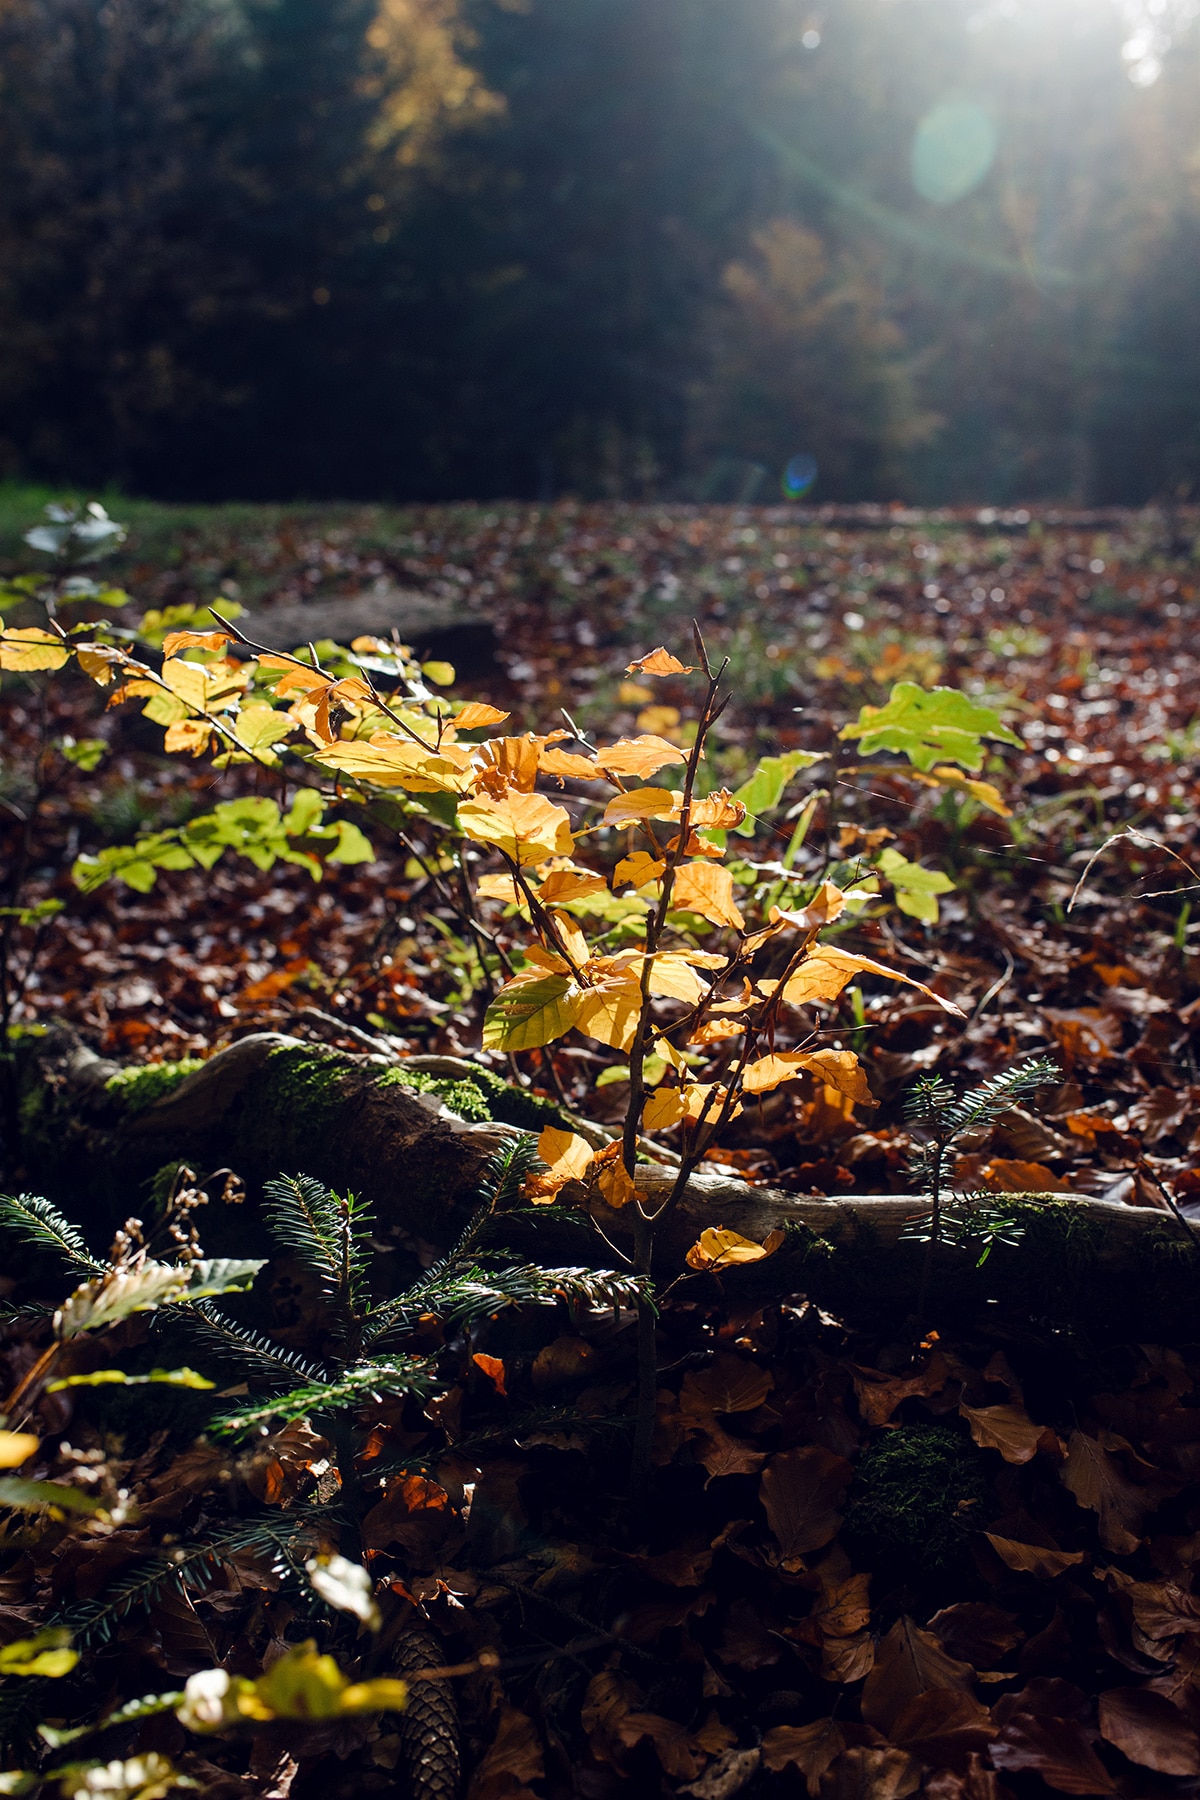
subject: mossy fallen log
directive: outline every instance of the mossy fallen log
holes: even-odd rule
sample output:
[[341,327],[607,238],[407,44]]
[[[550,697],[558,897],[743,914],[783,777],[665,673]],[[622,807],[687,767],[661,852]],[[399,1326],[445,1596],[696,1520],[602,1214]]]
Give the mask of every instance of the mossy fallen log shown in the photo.
[[[19,1183],[58,1202],[97,1238],[131,1214],[145,1216],[172,1168],[184,1161],[204,1177],[225,1169],[240,1177],[248,1198],[241,1206],[212,1203],[204,1227],[211,1250],[242,1248],[257,1235],[257,1190],[279,1172],[304,1172],[368,1200],[382,1226],[434,1246],[448,1244],[469,1214],[485,1163],[505,1135],[563,1120],[553,1105],[459,1059],[413,1057],[407,1063],[334,1051],[273,1032],[250,1035],[205,1061],[123,1068],[96,1055],[66,1028],[18,1035],[11,1049],[20,1138],[11,1157]],[[997,1244],[980,1268],[977,1245],[935,1247],[934,1315],[950,1319],[1020,1318],[1052,1331],[1058,1323],[1105,1335],[1197,1336],[1196,1299],[1200,1292],[1200,1246],[1171,1214],[1081,1196],[1004,1197],[1019,1232],[1016,1246]],[[659,1234],[660,1274],[679,1273],[688,1249],[706,1226],[724,1226],[758,1242],[782,1225],[786,1242],[771,1259],[721,1273],[722,1283],[745,1294],[799,1292],[836,1309],[902,1317],[911,1310],[925,1249],[914,1237],[917,1197],[856,1195],[803,1199],[716,1173],[698,1172]],[[611,1260],[613,1252],[599,1237],[556,1225],[548,1208],[537,1235],[576,1260]],[[629,1247],[626,1219],[595,1198],[596,1219],[618,1252]],[[672,1170],[645,1164],[638,1182],[656,1201],[667,1198]]]

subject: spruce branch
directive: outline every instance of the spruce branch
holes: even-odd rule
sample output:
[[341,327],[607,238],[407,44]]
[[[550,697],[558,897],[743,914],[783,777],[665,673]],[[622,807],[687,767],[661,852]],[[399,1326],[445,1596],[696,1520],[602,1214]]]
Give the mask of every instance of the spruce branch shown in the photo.
[[29,1194],[16,1196],[0,1195],[0,1231],[9,1233],[25,1244],[56,1256],[72,1273],[92,1275],[105,1273],[106,1265],[91,1254],[80,1232],[46,1199]]

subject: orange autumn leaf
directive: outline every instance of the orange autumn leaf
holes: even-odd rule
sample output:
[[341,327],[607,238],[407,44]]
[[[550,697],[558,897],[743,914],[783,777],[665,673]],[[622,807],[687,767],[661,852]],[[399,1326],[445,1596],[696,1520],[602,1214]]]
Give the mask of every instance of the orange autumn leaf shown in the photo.
[[788,980],[784,990],[784,1000],[797,1006],[835,999],[857,973],[869,972],[914,987],[931,999],[943,1010],[956,1017],[965,1017],[960,1007],[935,992],[925,984],[863,956],[852,953],[830,944],[819,943],[814,946],[804,961]]
[[490,1381],[498,1394],[503,1397],[507,1397],[505,1365],[501,1359],[482,1353],[474,1353],[471,1360]]
[[501,723],[510,717],[510,713],[481,702],[467,702],[454,716],[454,725],[459,730],[474,730]]
[[679,909],[696,912],[717,926],[727,926],[740,931],[746,922],[733,897],[733,879],[729,870],[706,862],[682,864],[676,871],[671,896],[672,905]]
[[719,789],[709,795],[693,799],[689,813],[689,821],[692,827],[729,830],[742,823],[746,815],[746,806],[725,789]]
[[611,745],[599,748],[596,753],[596,767],[611,776],[643,779],[654,774],[662,767],[685,762],[686,754],[679,746],[654,735],[644,735],[631,739],[622,739]]
[[640,674],[655,676],[665,676],[673,674],[689,674],[694,672],[694,666],[685,666],[672,654],[663,647],[658,647],[646,656],[633,662],[626,666],[626,675]]
[[743,1074],[742,1087],[744,1093],[751,1094],[768,1092],[803,1072],[812,1073],[825,1086],[859,1104],[875,1106],[866,1078],[856,1055],[850,1051],[827,1049],[813,1052],[798,1051],[770,1054],[748,1065]]
[[547,875],[538,891],[538,898],[546,905],[559,904],[607,891],[607,885],[603,877],[588,871],[557,869]]
[[624,826],[641,822],[647,819],[673,820],[679,817],[681,797],[678,792],[655,786],[650,786],[614,796],[607,806],[601,822],[605,826]]
[[535,864],[549,856],[569,854],[574,844],[568,813],[541,794],[510,789],[498,800],[481,794],[459,805],[458,825],[466,836],[479,843],[494,846],[520,865]]
[[219,651],[235,640],[232,634],[216,629],[199,631],[183,629],[168,633],[162,643],[162,654],[165,660],[173,657],[181,648],[190,647]]
[[647,852],[639,850],[619,861],[614,872],[614,885],[619,886],[629,883],[638,888],[661,879],[666,867],[665,861],[655,858]]
[[708,1227],[686,1253],[686,1261],[689,1267],[700,1271],[761,1261],[773,1254],[781,1247],[785,1235],[782,1230],[773,1230],[761,1244],[725,1228]]

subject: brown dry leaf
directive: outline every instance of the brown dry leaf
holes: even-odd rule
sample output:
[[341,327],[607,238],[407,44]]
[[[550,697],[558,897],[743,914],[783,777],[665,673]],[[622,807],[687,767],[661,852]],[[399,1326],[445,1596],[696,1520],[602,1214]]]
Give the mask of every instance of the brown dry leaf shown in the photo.
[[1121,1571],[1110,1567],[1107,1573],[1110,1584],[1128,1596],[1138,1630],[1150,1642],[1159,1642],[1182,1633],[1191,1634],[1200,1632],[1200,1595],[1193,1595],[1174,1581],[1136,1581]]
[[681,865],[675,872],[671,901],[673,907],[698,913],[715,925],[731,927],[741,932],[746,921],[733,899],[733,877],[728,869],[706,862],[693,862]]
[[983,1602],[969,1601],[957,1603],[941,1610],[929,1620],[929,1628],[936,1633],[951,1656],[978,1669],[993,1670],[1005,1655],[1022,1641],[1025,1635],[1013,1614]]
[[1067,1552],[1052,1543],[1042,1544],[1023,1541],[988,1531],[983,1534],[1006,1566],[1018,1572],[1026,1572],[1043,1579],[1052,1579],[1084,1560],[1084,1551]]
[[693,1442],[693,1454],[706,1471],[710,1482],[724,1476],[754,1474],[761,1470],[766,1459],[766,1453],[758,1451],[745,1441],[728,1435],[712,1416],[703,1426]]
[[611,776],[644,779],[654,774],[662,767],[685,762],[688,753],[679,746],[655,735],[644,735],[631,739],[621,739],[617,743],[597,749],[595,763],[598,769]]
[[1101,1735],[1132,1761],[1162,1774],[1174,1776],[1200,1776],[1200,1739],[1195,1728],[1171,1702],[1159,1693],[1134,1688],[1108,1690],[1099,1696],[1099,1716]]
[[1131,1448],[1124,1439],[1104,1429],[1095,1438],[1077,1429],[1069,1437],[1066,1461],[1060,1471],[1060,1479],[1080,1504],[1098,1514],[1100,1540],[1106,1549],[1117,1554],[1131,1554],[1139,1547],[1145,1515],[1157,1507],[1161,1494],[1132,1483],[1114,1450]]
[[1052,1192],[1070,1193],[1070,1185],[1042,1163],[1012,1159],[993,1159],[982,1168],[979,1178],[984,1187],[994,1192],[1021,1193]]
[[784,1647],[777,1638],[770,1634],[758,1609],[748,1600],[736,1599],[730,1605],[718,1654],[723,1662],[747,1671],[753,1671],[773,1665],[781,1659]]
[[888,1734],[911,1702],[933,1689],[971,1694],[974,1674],[969,1665],[952,1660],[935,1634],[919,1628],[907,1614],[898,1619],[877,1647],[874,1668],[865,1682],[861,1698],[863,1720]]
[[820,1800],[904,1800],[920,1786],[922,1771],[920,1763],[904,1751],[890,1747],[853,1747],[843,1752],[822,1775],[819,1785]]
[[816,1794],[822,1774],[848,1746],[843,1724],[829,1717],[798,1726],[778,1726],[768,1731],[763,1738],[762,1757],[764,1768],[779,1774],[794,1767],[803,1775],[810,1795]]
[[476,1768],[468,1790],[467,1800],[536,1800],[528,1785],[544,1776],[544,1761],[541,1743],[535,1726],[527,1715],[504,1703],[501,1710],[494,1741]]
[[644,657],[633,662],[626,667],[626,675],[640,674],[654,676],[665,676],[673,674],[689,674],[694,672],[694,667],[684,665],[661,645]]
[[814,1632],[821,1649],[821,1679],[843,1683],[860,1680],[869,1673],[874,1663],[875,1647],[870,1630],[869,1575],[865,1573],[851,1575],[843,1581],[826,1582],[822,1569],[823,1597],[807,1623]]
[[595,1359],[596,1352],[583,1338],[573,1334],[562,1334],[539,1351],[530,1368],[530,1375],[534,1387],[542,1391],[567,1384],[588,1374]]
[[621,1768],[625,1754],[649,1738],[664,1772],[678,1780],[693,1780],[707,1761],[705,1752],[697,1747],[684,1727],[657,1714],[632,1710],[634,1691],[631,1685],[612,1670],[603,1670],[589,1682],[580,1718],[588,1734],[590,1747],[597,1760]]
[[461,1527],[451,1506],[449,1493],[437,1482],[414,1474],[395,1478],[389,1483],[382,1499],[368,1511],[362,1523],[362,1538],[367,1549],[378,1550],[399,1544],[414,1560],[427,1565],[435,1559]]
[[1119,1792],[1108,1772],[1095,1753],[1078,1722],[1052,1716],[1037,1716],[1027,1713],[1015,1713],[988,1749],[994,1765],[1003,1772],[1034,1772],[1056,1791],[1077,1795],[1110,1795]]
[[972,1438],[979,1447],[996,1449],[1007,1463],[1019,1465],[1030,1461],[1040,1448],[1051,1448],[1057,1443],[1056,1434],[1030,1420],[1023,1406],[1011,1403],[975,1408],[960,1401],[959,1413],[967,1420]]
[[295,1421],[257,1446],[255,1465],[245,1476],[246,1485],[256,1498],[270,1505],[286,1506],[309,1488],[315,1478],[312,1472],[313,1464],[327,1464],[333,1460],[333,1445],[303,1421]]
[[934,1689],[919,1695],[910,1702],[891,1726],[889,1734],[891,1741],[930,1763],[947,1765],[966,1770],[971,1753],[982,1753],[996,1731],[990,1710],[971,1695],[956,1690]]
[[774,1385],[774,1378],[769,1372],[742,1358],[728,1353],[719,1353],[711,1365],[701,1371],[689,1371],[684,1377],[680,1397],[682,1410],[703,1419],[712,1412],[733,1413],[752,1411],[764,1401]]
[[994,1770],[985,1763],[981,1755],[974,1753],[968,1758],[966,1771],[939,1769],[927,1775],[923,1790],[926,1800],[1003,1800],[1009,1791],[1002,1787]]
[[802,1567],[802,1557],[832,1541],[842,1522],[837,1507],[853,1473],[849,1462],[814,1443],[774,1455],[762,1478],[759,1490],[770,1528],[780,1548],[784,1569]]
[[890,1376],[883,1372],[859,1365],[851,1365],[851,1372],[859,1408],[865,1423],[873,1427],[885,1424],[903,1400],[915,1396],[926,1398],[941,1392],[950,1376],[949,1366],[940,1352],[934,1352],[923,1371],[910,1376]]

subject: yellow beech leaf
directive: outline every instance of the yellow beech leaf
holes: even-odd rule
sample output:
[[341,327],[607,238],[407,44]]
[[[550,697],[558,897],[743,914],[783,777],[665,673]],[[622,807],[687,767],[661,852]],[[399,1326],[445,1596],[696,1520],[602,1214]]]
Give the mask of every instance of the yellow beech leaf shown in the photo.
[[539,768],[540,755],[549,738],[529,733],[521,736],[490,739],[476,747],[474,754],[476,769],[474,785],[477,792],[481,790],[498,797],[511,788],[528,793],[534,790]]
[[547,1168],[544,1172],[532,1173],[526,1178],[525,1195],[537,1205],[551,1202],[566,1181],[584,1179],[595,1153],[582,1137],[572,1132],[548,1126],[541,1133],[538,1140],[538,1155]]
[[37,1450],[40,1441],[38,1437],[29,1433],[0,1431],[0,1468],[17,1468],[28,1459]]
[[468,702],[454,716],[454,723],[457,729],[470,730],[484,728],[501,723],[510,717],[510,713],[481,702]]
[[709,1270],[724,1266],[752,1263],[766,1258],[778,1250],[784,1241],[785,1234],[780,1229],[773,1230],[761,1244],[728,1229],[708,1227],[686,1255],[687,1265],[696,1270]]
[[632,777],[643,779],[654,774],[664,766],[683,763],[687,755],[679,746],[653,735],[643,735],[633,739],[623,739],[614,744],[597,750],[596,763],[605,773],[626,778]]
[[188,706],[198,711],[205,710],[210,693],[218,684],[210,680],[205,667],[180,659],[171,659],[163,663],[161,674],[163,682]]
[[813,931],[833,922],[841,915],[846,903],[846,893],[830,881],[824,881],[805,908],[797,911],[789,911],[773,905],[770,915],[771,922],[789,925],[804,931]]
[[602,778],[602,772],[597,763],[590,758],[553,747],[542,749],[540,756],[540,767],[543,772],[558,777],[595,781]]
[[734,902],[732,874],[726,869],[706,862],[682,864],[676,871],[671,896],[671,907],[696,912],[718,926],[729,926],[741,931],[745,922],[742,914]]
[[665,1036],[661,1036],[654,1041],[653,1054],[661,1058],[673,1068],[682,1079],[686,1078],[689,1072],[689,1067],[684,1054]]
[[232,634],[217,629],[199,631],[184,629],[168,633],[162,643],[163,658],[172,659],[182,648],[197,647],[218,652],[235,640]]
[[627,665],[626,671],[628,675],[639,674],[655,676],[665,676],[673,674],[688,674],[695,671],[693,666],[685,666],[673,655],[663,647],[658,647],[646,656]]
[[236,720],[237,735],[242,744],[252,751],[266,750],[292,733],[296,728],[295,723],[286,712],[278,711],[267,704],[259,702],[249,704],[241,709]]
[[305,693],[315,692],[332,684],[334,680],[333,676],[307,664],[299,663],[289,658],[267,654],[259,656],[259,668],[277,669],[281,671],[276,683],[275,692],[281,698],[294,691]]
[[565,1035],[576,1022],[584,992],[566,974],[548,973],[536,967],[521,972],[503,987],[489,1006],[485,1015],[482,1037],[483,1048],[509,1051],[541,1047]]
[[619,861],[614,872],[614,884],[619,886],[629,883],[638,888],[660,879],[665,871],[665,861],[655,858],[647,852],[639,850]]
[[598,971],[593,985],[580,993],[574,1022],[583,1034],[619,1050],[628,1050],[632,1044],[642,1006],[640,983],[636,970],[628,967],[604,967],[600,959],[595,959],[588,969]]
[[566,870],[552,870],[545,878],[537,894],[544,904],[559,904],[607,891],[607,885],[603,877],[588,871]]
[[616,795],[608,804],[601,822],[604,826],[623,826],[637,823],[649,818],[669,820],[678,818],[681,799],[679,793],[664,788],[651,786]]
[[458,810],[459,827],[467,837],[476,842],[493,845],[521,865],[535,864],[549,856],[569,854],[575,844],[566,810],[539,793],[510,790],[499,801],[482,794],[462,803]]
[[956,1017],[966,1017],[960,1008],[936,993],[925,984],[865,957],[859,956],[828,944],[816,944],[800,967],[788,980],[784,990],[784,999],[796,1006],[836,998],[855,975],[862,972],[870,972],[914,987],[936,1002],[939,1007]]
[[643,1114],[643,1130],[654,1131],[667,1129],[678,1123],[686,1114],[682,1091],[677,1087],[658,1087],[647,1097]]
[[707,990],[688,961],[679,955],[660,951],[653,959],[649,983],[650,992],[657,996],[674,998],[693,1006],[703,998]]
[[953,765],[937,765],[930,772],[929,776],[914,775],[928,785],[943,785],[961,788],[987,809],[1002,817],[1012,817],[1012,809],[1004,801],[998,789],[992,783],[969,777]]
[[621,1159],[617,1159],[603,1166],[597,1174],[597,1186],[608,1205],[614,1209],[619,1209],[627,1205],[635,1198],[636,1188]]
[[5,628],[0,635],[0,669],[13,672],[28,672],[60,669],[67,663],[70,653],[68,647],[57,634],[35,627]]
[[164,748],[169,753],[188,753],[198,757],[206,748],[212,735],[212,727],[207,719],[187,718],[169,724],[164,737]]
[[553,1127],[546,1127],[540,1134],[538,1140],[538,1155],[549,1171],[566,1179],[583,1179],[595,1153],[584,1139],[576,1133]]
[[702,1023],[688,1038],[689,1043],[703,1046],[729,1039],[742,1034],[747,1029],[745,1021],[729,1018],[713,1018]]
[[876,1104],[856,1055],[849,1051],[829,1049],[812,1052],[791,1052],[768,1055],[749,1065],[743,1073],[742,1089],[745,1094],[767,1093],[802,1072],[812,1073],[821,1083],[856,1102],[869,1106]]
[[397,787],[413,792],[464,793],[469,785],[469,755],[458,746],[443,744],[440,753],[432,748],[424,750],[410,739],[394,734],[376,733],[369,742],[340,743],[318,752],[314,760],[322,766],[338,770],[351,778],[384,788]]
[[720,789],[704,797],[693,799],[689,815],[690,824],[697,828],[733,829],[746,818],[746,807],[727,790]]
[[324,688],[315,711],[314,726],[317,733],[326,744],[334,743],[338,734],[330,722],[330,710],[333,705],[351,702],[372,704],[373,698],[369,685],[355,677],[336,681]]
[[507,872],[486,874],[479,878],[476,885],[476,892],[480,897],[502,901],[509,904],[525,905],[524,897],[517,887],[514,877]]
[[579,967],[588,961],[591,950],[579,925],[566,914],[556,913],[552,915],[566,958]]
[[117,665],[121,662],[121,653],[103,646],[79,646],[76,651],[77,660],[81,669],[100,686],[108,687],[114,679]]

